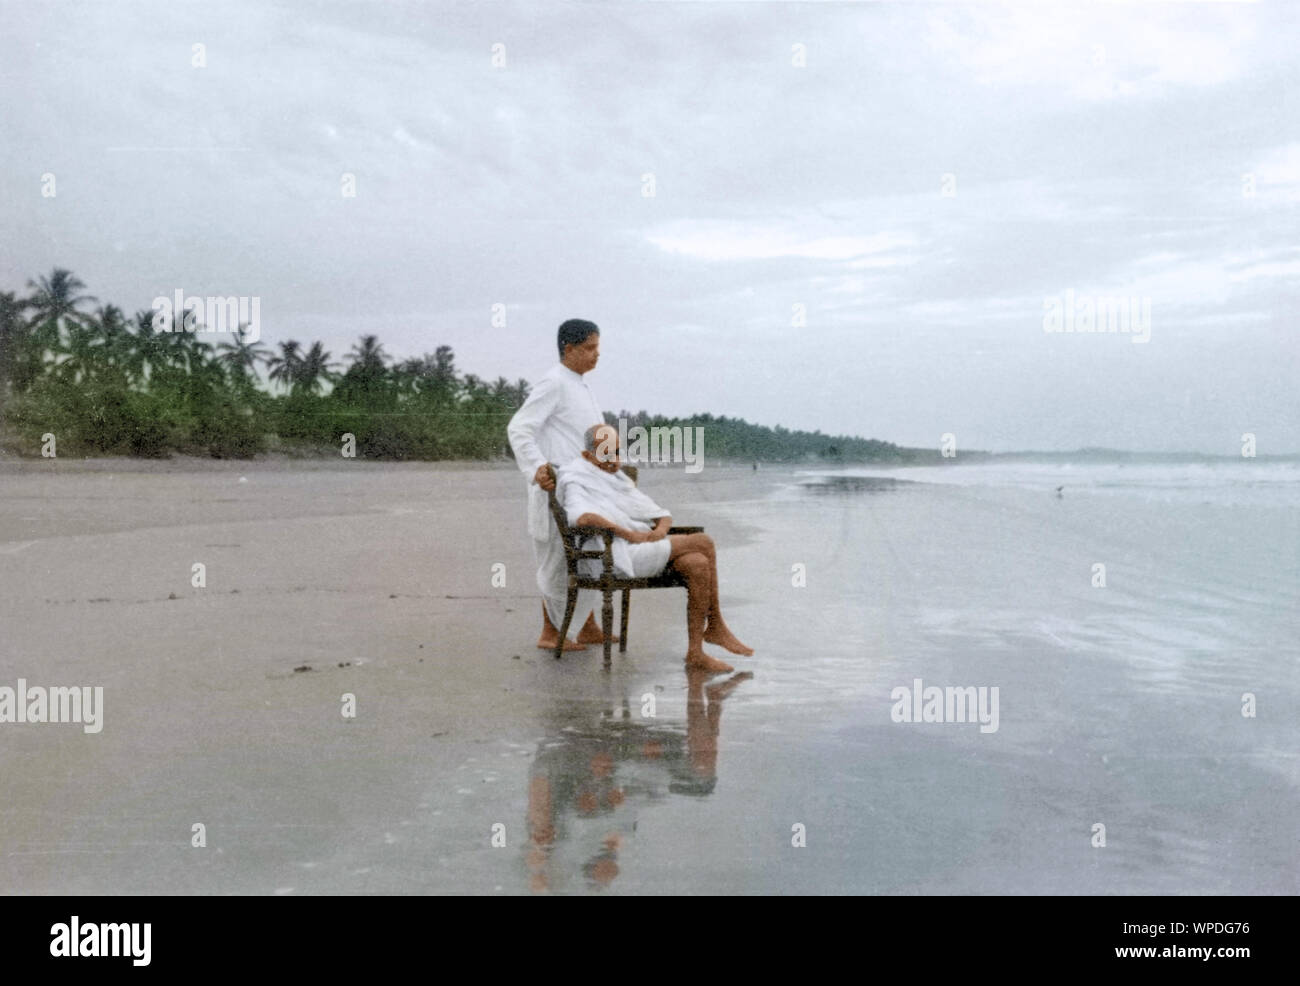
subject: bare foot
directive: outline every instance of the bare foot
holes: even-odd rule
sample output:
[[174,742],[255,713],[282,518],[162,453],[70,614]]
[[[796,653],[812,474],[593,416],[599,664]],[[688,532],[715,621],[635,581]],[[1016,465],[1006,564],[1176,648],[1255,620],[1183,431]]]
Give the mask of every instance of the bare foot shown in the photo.
[[734,636],[729,629],[724,626],[718,629],[709,628],[705,631],[703,639],[707,642],[720,646],[731,653],[743,656],[752,656],[754,653],[753,649],[745,645]]
[[[553,637],[548,640],[545,636],[539,639],[537,646],[540,649],[552,651],[556,649],[558,638]],[[575,651],[581,651],[586,649],[585,645],[568,639],[564,642],[563,652]]]
[[706,671],[714,674],[732,672],[734,668],[722,661],[712,657],[701,650],[697,652],[688,652],[685,662],[688,669]]

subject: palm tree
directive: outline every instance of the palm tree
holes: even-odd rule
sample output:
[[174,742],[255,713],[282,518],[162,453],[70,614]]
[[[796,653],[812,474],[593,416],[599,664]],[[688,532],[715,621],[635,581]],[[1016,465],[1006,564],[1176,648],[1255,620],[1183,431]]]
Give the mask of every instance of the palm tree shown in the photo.
[[269,363],[270,351],[258,342],[248,340],[247,336],[248,324],[243,324],[237,330],[235,342],[218,344],[217,349],[221,353],[220,358],[240,387],[246,391],[252,388],[258,363]]
[[269,371],[268,378],[271,382],[277,382],[292,390],[299,378],[302,361],[302,355],[300,351],[301,344],[295,340],[287,340],[279,343],[281,353],[267,358],[266,363]]
[[65,325],[80,322],[83,316],[77,310],[78,305],[97,300],[92,296],[78,294],[86,285],[69,271],[57,267],[49,277],[41,276],[36,281],[29,280],[28,286],[36,291],[29,303],[35,311],[32,322],[35,328],[34,341],[44,349],[56,350],[61,340],[61,332]]
[[387,355],[374,334],[362,335],[349,353],[353,360],[352,368],[360,367],[362,379],[369,380],[381,377],[387,372]]
[[409,358],[394,368],[393,373],[400,392],[410,396],[418,395],[438,401],[449,402],[455,395],[459,387],[454,364],[454,354],[451,347],[444,345],[438,347],[433,354],[427,353],[420,357]]
[[418,383],[424,367],[424,360],[418,357],[411,357],[392,367],[391,372],[399,397],[409,397],[418,392]]
[[176,319],[176,326],[169,332],[159,334],[161,354],[166,362],[182,375],[188,374],[193,367],[202,363],[204,359],[204,350],[211,350],[210,345],[198,339],[196,333],[201,327],[197,322],[192,330],[179,328],[182,320]]
[[443,345],[437,347],[434,354],[431,381],[436,386],[454,389],[456,382],[456,372],[454,362],[454,354],[451,346]]
[[309,394],[314,394],[326,383],[331,383],[338,377],[333,371],[337,364],[330,361],[331,354],[323,349],[322,342],[316,341],[302,359],[296,385]]
[[352,362],[340,380],[335,392],[339,400],[348,403],[359,403],[373,410],[379,405],[391,402],[396,393],[387,363],[387,356],[374,334],[362,336],[350,352]]
[[528,389],[527,381],[520,379],[516,384],[512,384],[503,377],[499,377],[493,383],[490,390],[491,398],[506,412],[512,413],[520,407],[526,398]]

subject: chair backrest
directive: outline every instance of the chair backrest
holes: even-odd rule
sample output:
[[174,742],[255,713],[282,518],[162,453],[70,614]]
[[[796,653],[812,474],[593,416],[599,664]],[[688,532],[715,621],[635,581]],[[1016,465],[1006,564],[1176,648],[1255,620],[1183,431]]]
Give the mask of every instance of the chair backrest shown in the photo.
[[[566,559],[572,569],[577,560],[574,554],[575,548],[565,512],[558,501],[556,488],[552,488],[548,493],[548,504],[551,515],[557,527],[565,551]],[[553,481],[558,480],[555,465],[547,463],[548,471]]]

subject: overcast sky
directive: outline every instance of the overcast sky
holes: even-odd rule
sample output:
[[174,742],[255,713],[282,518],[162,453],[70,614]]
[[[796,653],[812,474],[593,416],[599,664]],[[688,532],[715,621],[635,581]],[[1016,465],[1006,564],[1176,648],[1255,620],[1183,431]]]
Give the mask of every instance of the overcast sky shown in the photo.
[[[171,293],[260,296],[263,341],[320,339],[340,359],[362,333],[374,332],[396,358],[453,345],[462,371],[534,380],[555,361],[554,328],[568,316],[602,325],[602,362],[589,381],[604,407],[678,414],[700,411],[934,448],[951,431],[962,449],[1066,449],[1087,446],[1238,453],[1242,432],[1257,433],[1259,453],[1300,451],[1300,237],[1300,4],[1025,5],[672,3],[121,3],[0,0],[0,291],[68,266],[101,298],[133,311]],[[1045,333],[1045,301],[1063,293],[1151,298],[1150,337]],[[45,173],[56,176],[56,197],[40,195]],[[492,305],[505,304],[506,326],[492,326]],[[343,174],[355,175],[356,197],[342,195]]]

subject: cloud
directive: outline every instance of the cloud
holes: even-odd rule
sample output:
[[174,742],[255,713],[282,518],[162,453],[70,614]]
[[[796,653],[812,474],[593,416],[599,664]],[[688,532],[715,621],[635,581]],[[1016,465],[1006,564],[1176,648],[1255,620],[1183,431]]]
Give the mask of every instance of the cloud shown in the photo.
[[1245,51],[1254,35],[1253,20],[1229,5],[1198,7],[1196,17],[1185,16],[1184,5],[1139,4],[1073,5],[977,5],[971,4],[926,16],[928,45],[984,87],[1047,87],[1078,100],[1093,101],[1158,96],[1180,87],[1197,88],[1220,85],[1240,76],[1247,64]]
[[1263,156],[1254,170],[1256,195],[1269,202],[1300,202],[1300,142],[1293,142],[1273,149]]
[[916,239],[907,233],[885,232],[867,235],[823,234],[796,224],[782,226],[760,223],[684,221],[649,231],[645,238],[661,250],[707,261],[744,261],[784,259],[801,259],[850,262],[851,267],[888,266],[902,261],[892,253],[914,245]]

